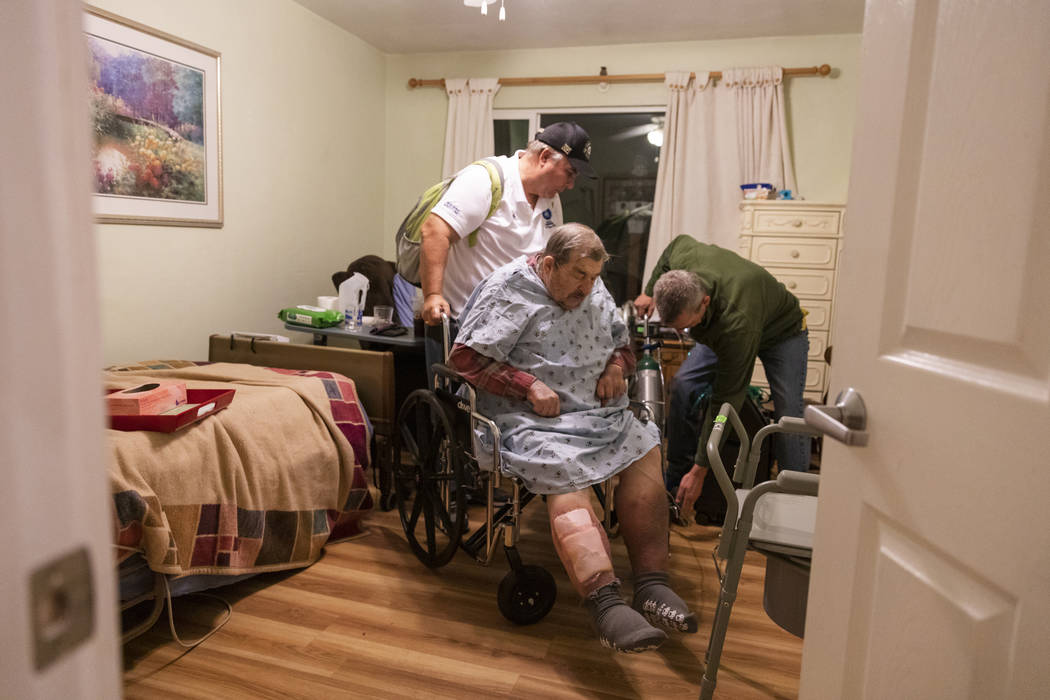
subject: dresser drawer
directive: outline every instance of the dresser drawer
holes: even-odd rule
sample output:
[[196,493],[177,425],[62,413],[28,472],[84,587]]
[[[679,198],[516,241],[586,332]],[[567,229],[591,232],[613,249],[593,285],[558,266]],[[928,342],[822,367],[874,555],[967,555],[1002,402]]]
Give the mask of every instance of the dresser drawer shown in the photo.
[[[804,392],[822,392],[824,388],[824,384],[827,365],[822,361],[809,361],[807,364],[807,370],[804,388]],[[768,388],[769,384],[764,369],[760,360],[756,359],[754,371],[751,381],[752,385]]]
[[830,309],[831,305],[830,301],[803,299],[800,302],[801,307],[808,312],[806,319],[807,328],[812,331],[815,330],[829,330],[831,317]]
[[828,331],[818,331],[810,330],[808,334],[809,346],[808,359],[823,362],[824,358],[824,353],[828,344]]
[[812,270],[770,267],[766,269],[790,291],[798,298],[817,299],[831,299],[835,273],[831,270]]
[[838,236],[841,226],[841,211],[829,210],[794,211],[788,208],[782,209],[755,209],[753,217],[752,230],[756,233],[787,233],[799,235],[828,236]]
[[777,237],[762,237],[756,236],[752,238],[751,251],[751,260],[765,267],[782,266],[833,269],[836,261],[837,239],[816,239]]

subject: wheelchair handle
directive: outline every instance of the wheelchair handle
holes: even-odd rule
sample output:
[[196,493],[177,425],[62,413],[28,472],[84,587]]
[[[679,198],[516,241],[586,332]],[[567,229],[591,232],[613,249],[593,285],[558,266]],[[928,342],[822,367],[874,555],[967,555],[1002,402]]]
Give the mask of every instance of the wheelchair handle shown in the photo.
[[451,348],[450,347],[450,319],[447,313],[442,310],[441,317],[443,336],[443,358],[445,363],[447,364]]

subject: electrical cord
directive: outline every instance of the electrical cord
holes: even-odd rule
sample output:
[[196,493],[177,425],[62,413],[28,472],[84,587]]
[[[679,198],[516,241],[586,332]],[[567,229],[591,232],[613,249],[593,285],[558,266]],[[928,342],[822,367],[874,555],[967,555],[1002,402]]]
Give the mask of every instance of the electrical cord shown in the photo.
[[[156,572],[152,572],[155,578],[154,597],[159,598],[161,583],[163,584],[163,598],[155,605],[154,612],[144,623],[129,631],[122,637],[123,644],[146,631],[156,622],[162,609],[166,606],[168,613],[169,630],[175,642],[187,649],[191,649],[199,645],[220,630],[232,618],[232,605],[225,599],[217,595],[201,592],[189,594],[217,600],[225,606],[225,616],[209,631],[197,639],[188,641],[184,641],[176,632],[173,616],[173,605],[170,587],[167,576]],[[116,548],[134,553],[146,554],[143,549],[117,544],[113,544]]]

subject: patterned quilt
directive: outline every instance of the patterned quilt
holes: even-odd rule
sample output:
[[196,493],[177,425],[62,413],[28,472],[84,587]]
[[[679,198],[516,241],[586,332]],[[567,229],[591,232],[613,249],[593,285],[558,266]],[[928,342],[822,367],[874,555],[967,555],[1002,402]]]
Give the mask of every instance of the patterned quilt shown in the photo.
[[142,551],[152,571],[171,575],[255,573],[307,566],[318,558],[325,542],[361,534],[363,516],[374,506],[364,471],[369,463],[371,430],[352,381],[336,373],[274,369],[227,363],[151,362],[104,372],[106,389],[131,387],[149,380],[183,380],[189,389],[230,388],[237,390],[230,407],[172,433],[108,430],[109,473],[115,508],[115,539],[124,558],[134,550]]

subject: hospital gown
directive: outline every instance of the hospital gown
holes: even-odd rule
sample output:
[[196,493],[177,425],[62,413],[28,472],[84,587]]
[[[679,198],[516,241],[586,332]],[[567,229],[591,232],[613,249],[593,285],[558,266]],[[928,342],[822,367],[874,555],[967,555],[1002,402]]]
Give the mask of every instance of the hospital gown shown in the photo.
[[[655,424],[641,424],[629,409],[626,394],[604,407],[596,396],[597,383],[614,349],[628,344],[629,336],[614,302],[600,278],[579,308],[567,311],[553,302],[540,278],[523,257],[495,271],[472,296],[472,304],[462,320],[457,342],[498,361],[532,374],[558,394],[560,401],[560,416],[542,417],[533,412],[529,402],[478,391],[478,410],[496,423],[501,433],[501,459],[505,470],[519,477],[527,489],[538,494],[570,493],[603,481],[634,463],[660,442]],[[480,440],[491,449],[491,437],[482,432]]]

